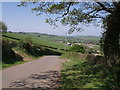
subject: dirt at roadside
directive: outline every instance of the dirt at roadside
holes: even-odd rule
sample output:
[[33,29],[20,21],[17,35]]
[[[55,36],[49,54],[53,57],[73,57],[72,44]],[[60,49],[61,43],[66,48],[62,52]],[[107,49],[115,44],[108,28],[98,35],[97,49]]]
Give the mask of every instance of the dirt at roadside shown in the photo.
[[16,54],[21,56],[22,57],[24,61],[29,61],[33,60],[33,58],[28,56],[27,55],[20,52],[14,49],[12,49]]

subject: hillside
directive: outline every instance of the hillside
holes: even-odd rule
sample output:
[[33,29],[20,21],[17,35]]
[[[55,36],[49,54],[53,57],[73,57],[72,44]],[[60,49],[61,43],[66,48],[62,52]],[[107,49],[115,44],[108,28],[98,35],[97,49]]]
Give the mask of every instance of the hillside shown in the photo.
[[33,43],[41,45],[55,48],[62,49],[69,49],[70,46],[60,43],[53,42],[47,39],[48,38],[41,37],[37,37],[37,36],[26,33],[6,33],[2,34],[10,37],[12,37],[22,40],[27,40],[25,39],[31,37],[31,38],[33,42]]
[[29,32],[23,33],[21,31],[21,34],[24,34],[32,36],[39,37],[42,39],[43,39],[54,42],[62,41],[65,42],[65,41],[68,42],[74,42],[87,43],[99,44],[100,37],[98,36],[64,36],[52,35],[48,34],[36,33]]

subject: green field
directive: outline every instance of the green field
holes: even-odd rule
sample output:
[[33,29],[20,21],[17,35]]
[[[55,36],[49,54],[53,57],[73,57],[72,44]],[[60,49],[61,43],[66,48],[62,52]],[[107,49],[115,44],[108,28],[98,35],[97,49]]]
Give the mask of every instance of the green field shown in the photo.
[[49,46],[47,47],[52,47],[60,49],[69,49],[70,46],[60,43],[53,42],[45,39],[46,38],[37,37],[33,35],[25,34],[11,33],[6,33],[2,34],[4,35],[16,38],[23,40],[24,40],[29,37],[31,37],[34,44],[35,43],[40,45]]
[[66,42],[64,41],[70,42],[74,42],[87,43],[99,44],[100,37],[98,36],[62,36],[52,35],[37,33],[32,33],[28,32],[30,33],[24,33],[24,34],[32,36],[41,37],[39,38],[44,39],[55,42],[58,41],[63,41]]
[[[61,52],[60,49],[69,50],[70,46],[65,44],[65,43],[69,42],[74,43],[78,42],[80,43],[87,44],[92,43],[94,45],[93,50],[100,50],[99,42],[100,38],[101,37],[93,36],[73,36],[75,37],[71,36],[67,36],[69,37],[63,36],[52,35],[37,33],[25,32],[27,33],[20,32],[22,33],[18,32],[20,33],[4,33],[3,35],[9,36],[12,37],[23,40],[25,40],[30,37],[32,38],[33,43],[40,45],[46,46],[48,48],[57,48],[53,50],[59,50],[57,51]],[[17,42],[19,41],[14,39],[8,38],[7,39]],[[59,41],[64,41],[61,43],[57,41]],[[65,40],[66,38],[66,42]]]

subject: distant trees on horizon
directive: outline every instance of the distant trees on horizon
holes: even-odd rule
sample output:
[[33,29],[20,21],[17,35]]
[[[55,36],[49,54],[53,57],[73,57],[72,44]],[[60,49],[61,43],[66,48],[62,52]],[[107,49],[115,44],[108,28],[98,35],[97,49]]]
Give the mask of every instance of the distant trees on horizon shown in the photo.
[[2,21],[0,21],[0,32],[4,32],[2,33],[7,32],[7,25]]

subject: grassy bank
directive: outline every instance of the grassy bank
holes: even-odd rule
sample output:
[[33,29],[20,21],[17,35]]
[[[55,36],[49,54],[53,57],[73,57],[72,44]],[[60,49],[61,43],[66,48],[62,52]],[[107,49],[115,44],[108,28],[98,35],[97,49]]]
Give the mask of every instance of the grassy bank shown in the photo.
[[70,59],[70,61],[68,62],[63,63],[63,67],[64,67],[62,71],[61,70],[62,75],[62,79],[61,84],[63,89],[74,88],[114,88],[119,87],[117,83],[117,81],[116,83],[112,74],[107,72],[105,66],[106,65],[100,64],[102,65],[98,64],[94,65],[89,64],[87,60],[86,59],[82,57],[82,60],[81,57],[79,54],[72,54],[74,55],[67,53],[65,54],[63,54],[62,57],[65,58]]
[[[14,49],[20,54],[18,55],[21,55],[25,58],[22,58],[28,61],[20,60],[22,61],[17,61],[13,63],[5,64],[7,63],[2,63],[1,65],[1,69],[5,69],[11,67],[21,64],[23,64],[27,62],[35,60],[39,58],[40,58],[40,56],[38,57],[32,56],[28,54],[23,51],[18,50]],[[27,60],[28,59],[30,60]]]
[[3,69],[14,66],[18,64],[21,64],[26,62],[27,61],[35,60],[36,59],[42,56],[47,55],[61,55],[62,51],[61,53],[60,50],[56,50],[49,48],[51,49],[41,46],[37,45],[33,43],[30,42],[32,42],[31,38],[26,40],[27,41],[22,42],[24,41],[17,41],[13,39],[10,39],[6,37],[5,36],[2,40],[2,53],[3,51],[2,56],[2,63],[1,65]]
[[17,61],[17,62],[10,64],[8,64],[2,63],[2,69],[4,69],[15,66],[15,65],[22,64],[27,62],[29,61]]

